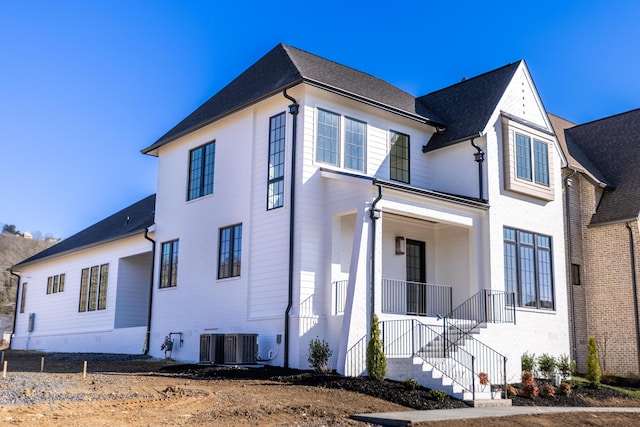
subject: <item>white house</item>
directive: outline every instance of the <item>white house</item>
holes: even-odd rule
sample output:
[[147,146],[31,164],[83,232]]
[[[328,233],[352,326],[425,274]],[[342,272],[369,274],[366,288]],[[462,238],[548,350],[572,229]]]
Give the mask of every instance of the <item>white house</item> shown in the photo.
[[[379,317],[391,378],[416,378],[430,386],[472,392],[479,372],[487,372],[493,384],[519,379],[520,357],[524,352],[569,354],[561,176],[563,157],[541,101],[523,60],[418,98],[372,76],[281,43],[143,152],[157,157],[159,164],[154,226],[116,249],[109,241],[90,247],[112,261],[139,244],[135,251],[156,255],[146,274],[152,276],[150,322],[142,324],[150,330],[150,355],[163,356],[165,336],[173,339],[172,357],[181,361],[256,362],[306,369],[309,340],[318,337],[327,341],[335,352],[330,364],[343,374],[365,374],[364,354],[372,313]],[[28,312],[41,319],[49,306],[44,281],[26,280],[25,275],[47,277],[65,266],[65,295],[77,303],[88,248],[73,252],[73,265],[61,257],[42,256],[14,267],[28,284],[26,312],[19,313],[13,347],[52,349],[62,333],[39,325],[28,331]],[[91,338],[68,351],[108,351],[100,343],[117,330],[90,331]],[[108,300],[117,301],[121,290],[120,270],[110,266]],[[88,320],[102,313],[80,313],[70,305],[68,316],[85,316],[87,323],[76,326],[76,333],[87,336]],[[110,325],[120,305],[107,303]]]

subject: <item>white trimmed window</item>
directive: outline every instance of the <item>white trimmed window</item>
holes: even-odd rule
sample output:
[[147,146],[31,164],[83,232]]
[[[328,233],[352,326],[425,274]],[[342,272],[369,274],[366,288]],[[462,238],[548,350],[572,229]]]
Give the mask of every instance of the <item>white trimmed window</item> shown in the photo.
[[366,172],[366,140],[367,128],[366,123],[359,120],[324,110],[318,108],[318,119],[315,161],[329,164],[348,169],[362,172]]
[[109,264],[103,264],[81,270],[81,276],[79,306],[79,312],[102,310],[106,309],[109,268]]
[[49,276],[47,280],[47,294],[62,292],[64,291],[65,278],[65,274],[59,274],[61,275]]

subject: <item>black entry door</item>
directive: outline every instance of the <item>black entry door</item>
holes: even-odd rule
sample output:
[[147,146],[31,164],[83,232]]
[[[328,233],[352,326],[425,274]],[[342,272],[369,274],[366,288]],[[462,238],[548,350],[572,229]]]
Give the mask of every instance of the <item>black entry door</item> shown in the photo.
[[406,269],[407,291],[407,308],[408,314],[426,315],[426,271],[425,242],[407,239],[406,242]]

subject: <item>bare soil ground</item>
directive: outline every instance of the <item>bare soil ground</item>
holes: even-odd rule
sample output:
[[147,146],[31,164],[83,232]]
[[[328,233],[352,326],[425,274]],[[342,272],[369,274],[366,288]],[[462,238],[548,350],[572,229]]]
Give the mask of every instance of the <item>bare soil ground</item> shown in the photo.
[[[7,365],[6,379],[0,375],[0,425],[79,426],[110,426],[114,425],[141,426],[231,425],[236,426],[363,426],[367,424],[349,419],[355,413],[403,411],[413,408],[425,409],[465,407],[464,403],[451,399],[437,401],[426,389],[408,390],[400,383],[389,381],[380,382],[271,367],[253,368],[206,367],[194,365],[180,365],[170,361],[87,354],[47,354],[6,350],[4,354]],[[572,413],[441,422],[436,424],[446,426],[555,426],[559,425],[612,426],[640,425],[640,415],[619,413]],[[640,406],[640,400],[628,398],[615,393],[594,391],[590,396],[585,390],[574,390],[575,399],[566,406]],[[563,403],[559,399],[527,400],[527,404]],[[82,373],[84,360],[88,362],[86,379]],[[40,371],[44,357],[44,372]]]

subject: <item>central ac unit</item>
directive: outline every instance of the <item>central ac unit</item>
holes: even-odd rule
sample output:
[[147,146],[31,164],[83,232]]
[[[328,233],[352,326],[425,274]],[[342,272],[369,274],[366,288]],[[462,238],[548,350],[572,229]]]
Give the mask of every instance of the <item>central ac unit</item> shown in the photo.
[[224,337],[224,364],[255,364],[257,360],[258,345],[257,342],[258,334],[226,334]]
[[224,363],[224,334],[200,334],[200,357],[199,359],[200,363],[205,363],[220,364]]

